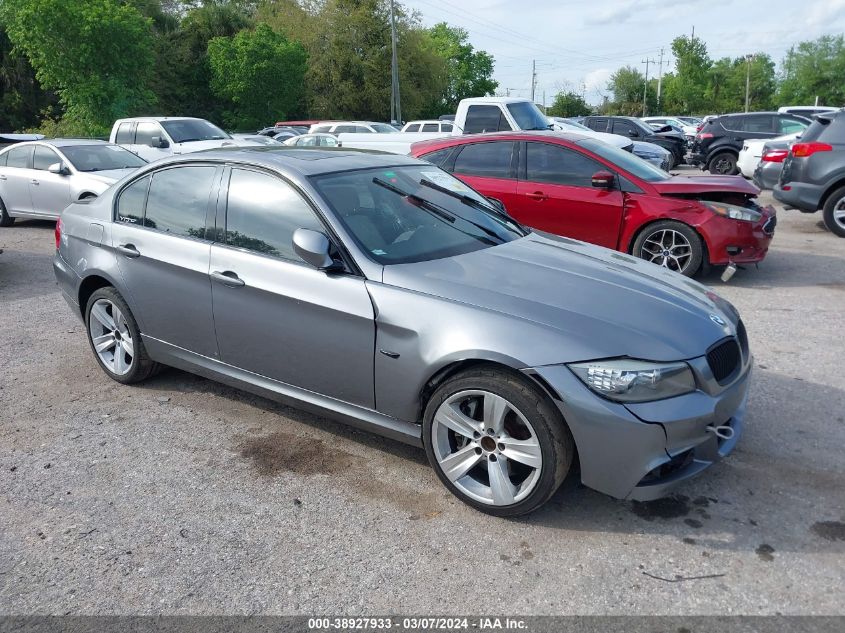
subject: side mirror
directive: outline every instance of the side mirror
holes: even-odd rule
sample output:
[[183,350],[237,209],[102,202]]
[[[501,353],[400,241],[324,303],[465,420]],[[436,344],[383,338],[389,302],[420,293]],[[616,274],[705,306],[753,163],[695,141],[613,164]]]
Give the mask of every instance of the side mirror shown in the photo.
[[631,137],[638,137],[639,135],[637,131],[633,129],[629,129],[628,131],[628,135]]
[[157,148],[165,148],[169,147],[169,142],[168,140],[158,136],[152,136],[150,143],[150,147]]
[[48,172],[54,174],[65,176],[70,174],[70,171],[67,165],[63,163],[54,163],[48,166]]
[[599,171],[592,175],[592,186],[596,188],[608,189],[612,189],[614,185],[615,177],[611,172],[605,171]]
[[342,264],[333,258],[331,254],[332,243],[324,233],[308,229],[300,228],[293,233],[293,246],[296,253],[302,260],[319,270],[330,271],[342,269]]

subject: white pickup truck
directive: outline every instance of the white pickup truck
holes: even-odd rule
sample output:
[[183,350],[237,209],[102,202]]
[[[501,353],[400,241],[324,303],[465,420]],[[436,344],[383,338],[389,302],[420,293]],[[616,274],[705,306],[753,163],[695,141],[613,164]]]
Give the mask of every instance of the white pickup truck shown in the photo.
[[415,142],[448,136],[488,132],[522,130],[548,130],[550,125],[548,119],[531,100],[525,98],[507,97],[479,97],[460,100],[451,133],[438,132],[420,133],[399,132],[395,133],[342,133],[337,136],[344,148],[354,148],[380,150],[401,154],[409,154],[411,146]]
[[225,146],[261,145],[256,142],[234,138],[207,120],[189,117],[137,117],[118,120],[113,124],[109,141],[125,148],[148,161],[152,161],[174,154],[188,153]]

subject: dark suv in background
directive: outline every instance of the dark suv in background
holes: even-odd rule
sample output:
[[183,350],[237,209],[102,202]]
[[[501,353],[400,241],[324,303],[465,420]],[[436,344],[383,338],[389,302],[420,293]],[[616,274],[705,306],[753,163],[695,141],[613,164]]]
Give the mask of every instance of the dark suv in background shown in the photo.
[[673,131],[657,132],[647,124],[637,118],[620,116],[585,116],[581,123],[594,131],[611,133],[631,138],[635,140],[647,142],[661,146],[672,153],[672,162],[670,168],[684,162],[686,151],[686,141],[682,133]]
[[810,125],[811,121],[802,116],[772,112],[758,112],[756,113],[730,114],[720,116],[705,122],[699,130],[692,144],[690,162],[703,168],[713,174],[730,175],[739,173],[737,166],[737,158],[745,140],[754,139],[766,139],[802,131]]
[[776,199],[788,206],[797,208],[803,212],[812,213],[822,208],[825,225],[838,237],[845,237],[845,109],[834,112],[816,115],[816,119],[792,146],[784,163],[779,182],[773,192]]

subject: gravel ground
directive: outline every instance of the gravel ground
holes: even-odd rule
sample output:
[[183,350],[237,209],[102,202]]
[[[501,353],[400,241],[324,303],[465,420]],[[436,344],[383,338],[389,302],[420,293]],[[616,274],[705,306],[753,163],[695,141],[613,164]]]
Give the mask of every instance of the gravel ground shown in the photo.
[[[714,274],[705,280],[738,306],[747,324],[756,362],[746,434],[731,457],[679,489],[676,497],[646,504],[617,501],[581,487],[571,477],[544,509],[522,520],[500,520],[475,512],[450,497],[428,466],[422,452],[171,369],[142,386],[128,387],[108,380],[95,364],[80,323],[61,298],[52,274],[53,228],[49,222],[20,221],[0,235],[0,403],[0,614],[353,614],[415,613],[610,614],[842,614],[845,610],[845,385],[842,370],[845,299],[845,243],[819,226],[820,216],[783,212],[771,252],[759,269],[742,270],[726,285]],[[663,579],[711,575],[715,577],[670,583]]]

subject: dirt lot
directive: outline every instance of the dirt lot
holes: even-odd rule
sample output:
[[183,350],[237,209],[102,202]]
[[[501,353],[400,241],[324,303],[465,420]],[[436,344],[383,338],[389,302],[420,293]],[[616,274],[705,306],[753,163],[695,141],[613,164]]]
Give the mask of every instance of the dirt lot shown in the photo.
[[[841,614],[845,609],[845,380],[843,374],[845,315],[845,242],[819,227],[820,216],[783,211],[769,258],[757,269],[742,270],[726,285],[715,274],[705,280],[738,306],[747,324],[756,362],[746,434],[733,456],[681,488],[675,498],[644,504],[616,501],[582,487],[571,477],[545,509],[523,520],[498,520],[473,511],[453,499],[439,483],[419,451],[171,369],[143,386],[127,387],[108,380],[93,361],[81,324],[60,297],[52,274],[53,228],[50,223],[20,221],[0,236],[0,404],[0,612],[8,614],[202,613],[357,614],[409,613],[620,614]],[[713,576],[676,582],[676,577]]]

